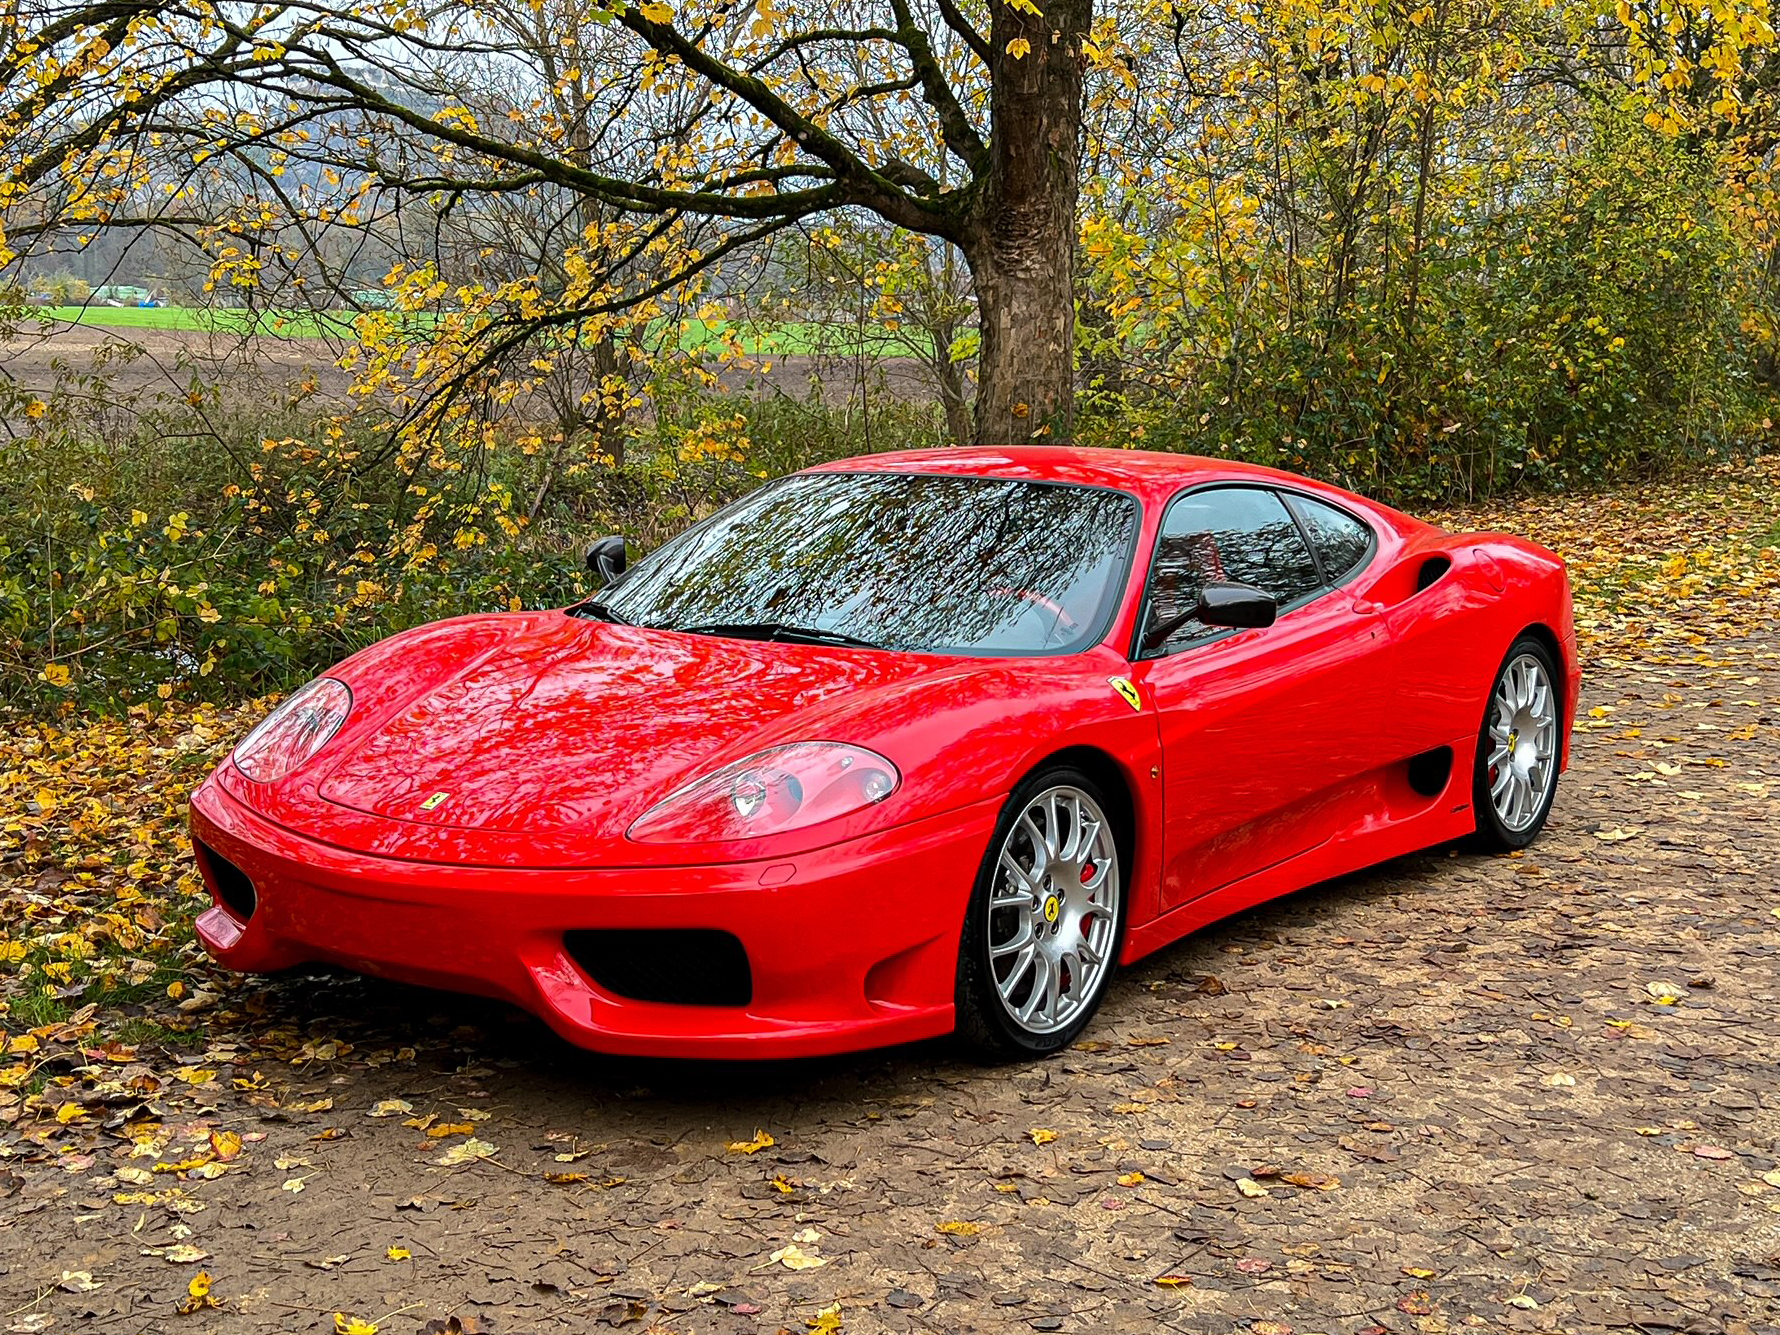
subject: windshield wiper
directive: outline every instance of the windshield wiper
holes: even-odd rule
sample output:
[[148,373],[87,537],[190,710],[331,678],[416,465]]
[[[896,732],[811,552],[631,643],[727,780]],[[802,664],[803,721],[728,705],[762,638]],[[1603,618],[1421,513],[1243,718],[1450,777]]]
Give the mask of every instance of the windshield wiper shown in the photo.
[[717,622],[674,628],[682,633],[727,636],[814,644],[883,649],[888,647],[877,642],[843,632],[798,626],[786,623],[769,622]]
[[567,608],[568,615],[589,617],[614,624],[630,626],[634,624],[603,602],[596,600],[588,600]]

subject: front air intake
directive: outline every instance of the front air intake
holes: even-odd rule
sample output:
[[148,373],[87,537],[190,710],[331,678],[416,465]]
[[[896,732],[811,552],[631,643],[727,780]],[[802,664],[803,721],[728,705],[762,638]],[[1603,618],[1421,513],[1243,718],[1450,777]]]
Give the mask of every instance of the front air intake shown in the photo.
[[257,896],[252,882],[242,870],[204,842],[193,838],[193,849],[200,871],[216,900],[242,923],[249,921],[257,908]]
[[564,949],[595,985],[614,996],[632,1000],[679,1005],[736,1007],[748,1005],[752,998],[751,971],[744,947],[732,933],[710,929],[586,929],[565,932]]

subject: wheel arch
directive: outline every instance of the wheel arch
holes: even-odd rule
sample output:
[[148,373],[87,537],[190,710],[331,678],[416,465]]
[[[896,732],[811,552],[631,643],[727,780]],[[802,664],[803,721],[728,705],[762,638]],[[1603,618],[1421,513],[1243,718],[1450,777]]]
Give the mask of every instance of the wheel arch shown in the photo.
[[1529,637],[1535,639],[1551,654],[1560,679],[1556,684],[1561,688],[1567,685],[1565,678],[1567,671],[1561,642],[1554,630],[1543,622],[1536,621],[1524,627],[1515,638],[1517,639]]
[[1560,731],[1566,742],[1564,749],[1567,756],[1567,736],[1574,720],[1566,716],[1569,711],[1569,670],[1561,640],[1551,627],[1543,622],[1535,621],[1522,628],[1514,637],[1514,642],[1527,638],[1533,639],[1545,649],[1553,662],[1556,678],[1554,685],[1560,707]]
[[1015,784],[1016,788],[1035,775],[1047,769],[1066,766],[1076,768],[1096,782],[1105,795],[1112,809],[1107,812],[1114,823],[1114,834],[1128,868],[1135,869],[1138,845],[1136,796],[1132,779],[1126,769],[1111,753],[1093,745],[1077,744],[1049,753],[1028,767]]

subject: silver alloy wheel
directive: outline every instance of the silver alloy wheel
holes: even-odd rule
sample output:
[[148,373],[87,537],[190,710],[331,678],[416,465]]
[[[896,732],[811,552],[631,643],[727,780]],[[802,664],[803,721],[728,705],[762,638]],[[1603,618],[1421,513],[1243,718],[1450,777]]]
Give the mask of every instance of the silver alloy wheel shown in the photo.
[[1091,1005],[1111,966],[1121,887],[1116,844],[1106,815],[1090,794],[1072,785],[1058,785],[1033,796],[1012,826],[999,849],[987,915],[988,956],[992,983],[1007,1015],[1022,1029],[1036,1036],[1064,1030]]
[[1557,770],[1557,706],[1552,682],[1545,664],[1532,653],[1521,653],[1506,666],[1493,694],[1489,727],[1488,781],[1492,803],[1503,826],[1512,833],[1522,833],[1536,821],[1555,781]]

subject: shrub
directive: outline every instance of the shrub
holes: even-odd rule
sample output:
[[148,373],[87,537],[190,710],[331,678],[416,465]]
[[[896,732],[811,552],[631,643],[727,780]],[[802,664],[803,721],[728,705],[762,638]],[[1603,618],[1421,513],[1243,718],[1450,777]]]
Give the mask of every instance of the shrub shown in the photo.
[[[103,368],[88,375],[64,373],[53,392],[39,397],[0,381],[0,414],[30,428],[0,446],[0,650],[0,701],[37,706],[237,695],[293,686],[358,647],[417,623],[464,612],[566,604],[590,590],[581,559],[589,538],[615,531],[645,551],[765,479],[826,457],[932,442],[937,418],[919,406],[890,404],[870,416],[782,398],[691,399],[670,404],[634,437],[623,464],[546,457],[514,446],[518,428],[418,443],[355,431],[341,421],[195,387],[189,399],[113,402]],[[546,466],[561,471],[537,515],[528,513]]]

